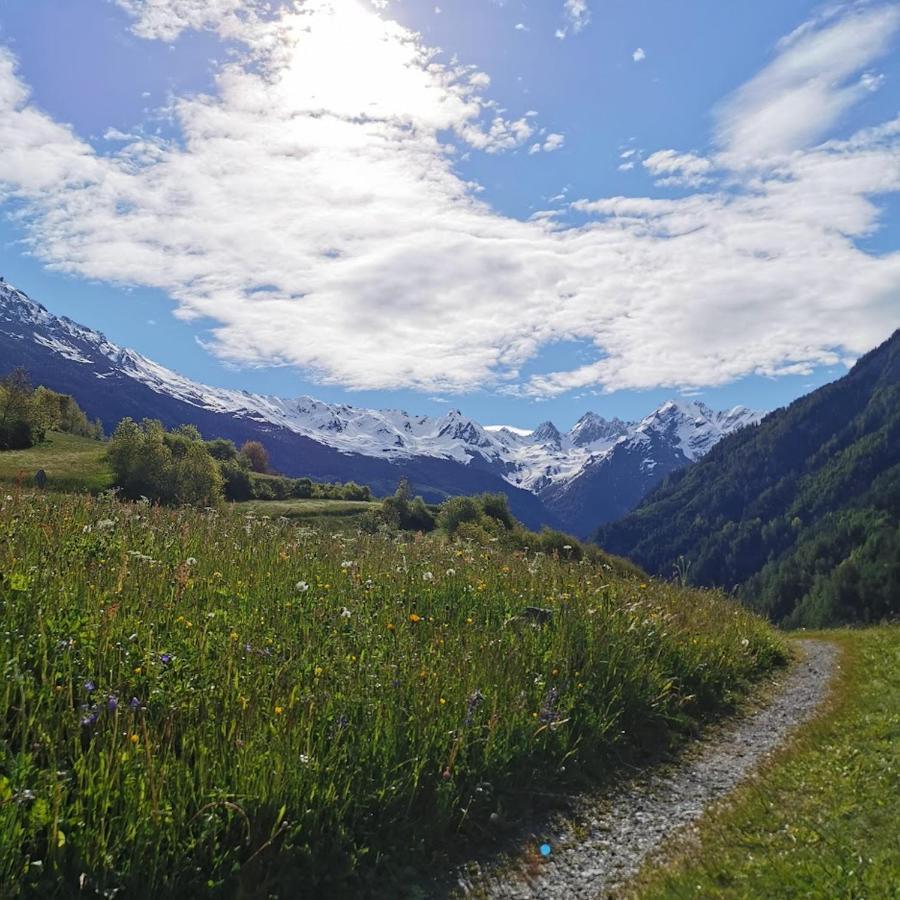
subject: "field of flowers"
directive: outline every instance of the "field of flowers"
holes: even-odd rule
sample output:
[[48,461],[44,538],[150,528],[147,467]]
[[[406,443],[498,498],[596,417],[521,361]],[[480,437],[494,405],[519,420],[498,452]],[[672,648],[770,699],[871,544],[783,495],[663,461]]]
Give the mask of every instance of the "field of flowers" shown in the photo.
[[[373,884],[399,883],[446,857],[454,844],[489,831],[515,793],[607,768],[616,755],[690,726],[695,719],[732,701],[754,679],[784,659],[784,645],[767,625],[720,596],[642,580],[609,563],[596,565],[430,538],[318,531],[292,523],[220,511],[170,510],[99,497],[0,492],[0,895],[323,897],[374,893]],[[526,606],[552,611],[529,617]]]

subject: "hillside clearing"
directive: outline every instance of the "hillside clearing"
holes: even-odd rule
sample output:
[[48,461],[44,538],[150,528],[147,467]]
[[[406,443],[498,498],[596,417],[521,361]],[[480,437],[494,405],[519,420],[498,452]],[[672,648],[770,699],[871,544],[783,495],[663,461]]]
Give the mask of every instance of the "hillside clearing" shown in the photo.
[[61,432],[50,432],[44,442],[27,449],[0,452],[0,482],[11,484],[19,483],[29,487],[33,486],[35,473],[41,468],[47,473],[47,488],[58,491],[79,490],[96,492],[113,486],[113,474],[106,460],[106,444],[100,441]]

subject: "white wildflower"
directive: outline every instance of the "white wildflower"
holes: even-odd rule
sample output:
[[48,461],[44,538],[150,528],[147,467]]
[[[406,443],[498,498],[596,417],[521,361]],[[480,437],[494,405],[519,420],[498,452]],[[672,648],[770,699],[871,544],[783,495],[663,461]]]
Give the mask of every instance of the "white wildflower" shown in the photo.
[[351,618],[352,612],[346,607],[342,607],[340,614],[342,618],[348,619]]
[[298,592],[303,593],[309,590],[309,584],[305,581],[300,580],[296,583],[295,587]]
[[424,581],[429,582],[434,581],[434,577],[433,572],[427,571],[423,573],[422,577]]
[[446,571],[446,575],[449,577],[453,577],[456,573],[455,569],[449,567]]
[[197,559],[193,557],[189,557],[185,560],[185,564],[188,566],[196,566],[197,564]]

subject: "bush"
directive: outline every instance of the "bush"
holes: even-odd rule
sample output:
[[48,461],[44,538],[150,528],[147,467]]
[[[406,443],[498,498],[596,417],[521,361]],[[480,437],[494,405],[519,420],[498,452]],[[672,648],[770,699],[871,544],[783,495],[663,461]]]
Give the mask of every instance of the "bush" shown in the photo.
[[263,444],[258,441],[246,441],[241,448],[240,454],[247,462],[251,470],[257,473],[263,474],[269,472],[269,455]]
[[218,465],[192,426],[167,433],[159,421],[145,419],[140,425],[128,418],[120,422],[111,440],[107,455],[115,476],[116,484],[127,498],[136,499],[142,496],[157,502],[214,505],[222,499],[223,478]]
[[482,511],[480,506],[473,497],[460,496],[450,498],[441,505],[437,518],[437,525],[449,535],[453,535],[461,524],[468,522],[476,522],[480,519]]

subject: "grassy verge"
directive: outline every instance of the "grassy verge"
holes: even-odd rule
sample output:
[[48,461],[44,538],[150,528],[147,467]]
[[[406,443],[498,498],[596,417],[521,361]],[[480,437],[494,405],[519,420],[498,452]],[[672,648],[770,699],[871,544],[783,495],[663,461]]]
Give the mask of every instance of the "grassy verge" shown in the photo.
[[[726,706],[785,655],[781,639],[768,625],[721,596],[633,578],[610,563],[595,565],[436,539],[327,532],[278,520],[188,509],[170,510],[83,495],[13,493],[0,497],[0,863],[0,886],[28,896],[240,897],[358,896],[381,892],[398,898],[417,870],[436,865],[462,842],[490,827],[490,816],[510,793],[603,767],[616,755],[691,728],[699,717]],[[521,615],[529,604],[552,611],[541,625]]]
[[668,866],[648,869],[635,885],[634,894],[642,898],[721,897],[798,897],[895,898],[900,890],[900,843],[897,830],[900,819],[900,625],[861,630],[845,630],[812,635],[839,642],[843,652],[834,692],[826,712],[808,725],[752,782],[746,784],[702,823],[698,838],[679,849]]
[[107,445],[99,441],[60,432],[51,432],[43,443],[25,450],[0,452],[0,483],[33,486],[35,473],[43,468],[48,478],[47,488],[58,491],[79,490],[97,492],[112,487],[114,478],[105,457]]

